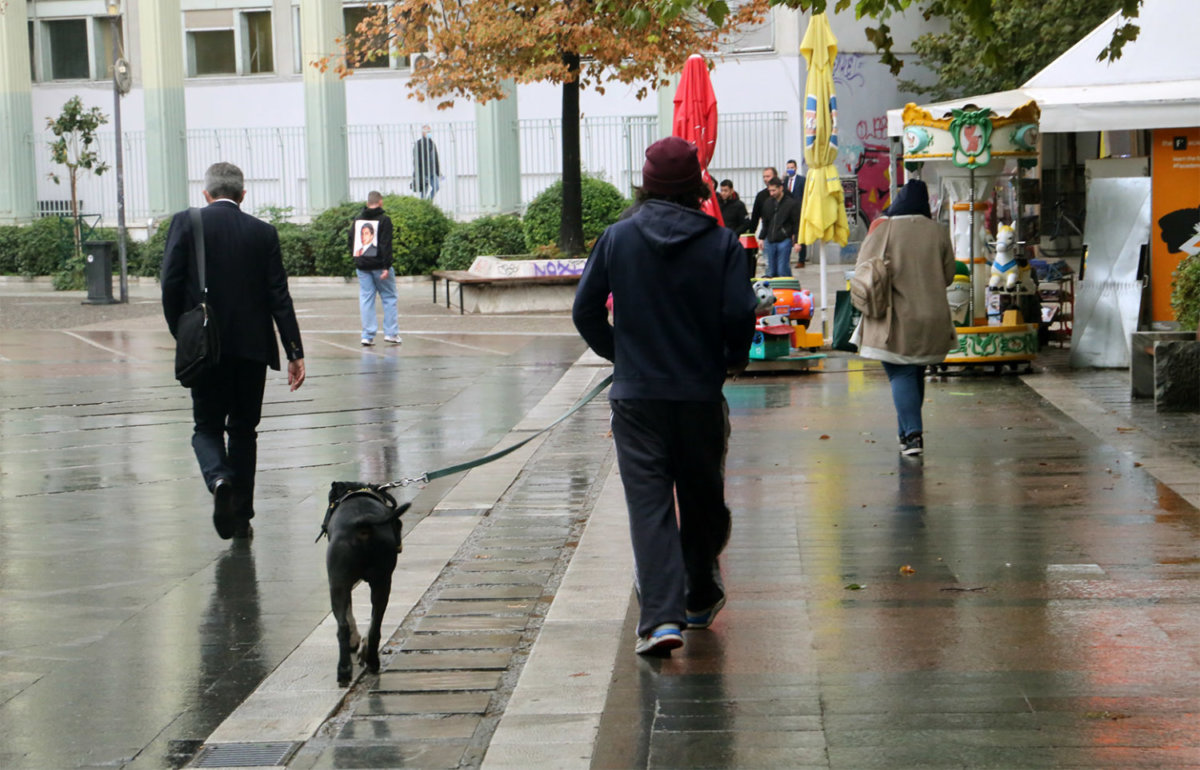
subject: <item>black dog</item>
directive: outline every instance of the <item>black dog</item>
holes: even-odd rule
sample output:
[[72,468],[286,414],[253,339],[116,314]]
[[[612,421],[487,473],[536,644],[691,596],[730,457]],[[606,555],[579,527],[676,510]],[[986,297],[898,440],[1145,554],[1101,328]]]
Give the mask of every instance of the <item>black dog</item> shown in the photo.
[[372,673],[378,673],[380,665],[379,654],[382,620],[389,601],[392,578],[401,541],[401,517],[411,504],[399,505],[390,494],[379,486],[355,482],[333,482],[329,496],[329,504],[322,530],[329,538],[326,559],[332,611],[337,624],[339,651],[337,677],[339,686],[349,686],[352,670],[351,654],[359,647],[361,640],[352,612],[351,589],[361,581],[367,582],[371,590],[372,617],[366,644],[359,653],[360,662]]

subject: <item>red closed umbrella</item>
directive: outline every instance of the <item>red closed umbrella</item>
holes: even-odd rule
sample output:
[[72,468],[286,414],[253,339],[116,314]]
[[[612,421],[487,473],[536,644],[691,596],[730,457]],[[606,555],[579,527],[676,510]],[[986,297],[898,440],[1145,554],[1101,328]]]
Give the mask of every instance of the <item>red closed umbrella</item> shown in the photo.
[[713,156],[717,134],[718,115],[716,101],[705,59],[700,54],[694,54],[686,61],[674,99],[672,135],[689,141],[696,145],[704,180],[713,193],[703,205],[702,210],[717,219],[718,223],[724,224],[716,197],[714,183],[708,172],[708,166]]

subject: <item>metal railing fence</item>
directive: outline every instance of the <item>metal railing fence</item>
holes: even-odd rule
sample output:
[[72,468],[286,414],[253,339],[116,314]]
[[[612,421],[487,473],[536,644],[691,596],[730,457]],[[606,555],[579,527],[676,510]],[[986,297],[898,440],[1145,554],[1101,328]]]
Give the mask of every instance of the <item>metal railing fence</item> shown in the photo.
[[[294,218],[305,219],[320,212],[310,211],[307,198],[307,160],[303,127],[188,130],[186,139],[189,200],[200,201],[204,170],[217,159],[233,162],[244,170],[248,194],[247,209],[257,213],[269,208],[285,210]],[[413,194],[413,145],[421,135],[421,124],[357,125],[347,128],[350,198],[361,201],[373,189],[405,195]],[[782,165],[787,117],[783,111],[721,115],[718,141],[710,170],[715,179],[731,178],[746,198],[758,189],[763,165]],[[607,180],[627,195],[639,183],[645,148],[659,137],[656,116],[584,117],[581,127],[581,158],[584,172]],[[480,183],[473,121],[431,124],[431,137],[437,145],[442,181],[434,202],[455,219],[468,219],[480,213]],[[554,119],[524,119],[519,121],[522,203],[527,203],[561,176],[561,123]],[[146,168],[146,139],[143,131],[126,131],[123,137],[127,221],[134,227],[150,218]],[[80,176],[78,194],[88,214],[100,214],[107,225],[115,224],[117,204],[114,171],[98,176],[85,173]],[[66,170],[51,163],[47,147],[49,133],[35,135],[39,210],[58,211],[70,195],[66,180],[56,186],[48,177]],[[99,158],[113,166],[115,136],[111,131],[98,133]]]

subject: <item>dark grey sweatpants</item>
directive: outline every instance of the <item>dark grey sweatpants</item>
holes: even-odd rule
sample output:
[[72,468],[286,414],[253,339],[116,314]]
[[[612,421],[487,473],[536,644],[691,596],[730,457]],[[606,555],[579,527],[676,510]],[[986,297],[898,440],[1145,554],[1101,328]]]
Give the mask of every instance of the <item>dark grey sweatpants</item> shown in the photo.
[[723,465],[728,435],[728,407],[724,401],[698,402],[623,399],[611,401],[613,435],[628,509],[640,606],[638,633],[644,635],[663,622],[686,626],[686,609],[705,610],[724,595],[716,560],[730,538],[731,516],[724,499]]

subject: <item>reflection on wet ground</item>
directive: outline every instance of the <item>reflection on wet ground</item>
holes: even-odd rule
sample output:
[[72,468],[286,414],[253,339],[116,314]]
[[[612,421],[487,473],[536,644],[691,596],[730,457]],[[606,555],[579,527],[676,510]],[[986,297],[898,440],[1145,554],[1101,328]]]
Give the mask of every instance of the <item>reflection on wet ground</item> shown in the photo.
[[[330,480],[385,480],[447,465],[492,447],[546,392],[584,349],[580,340],[557,329],[570,321],[537,322],[548,334],[519,330],[513,335],[406,336],[403,347],[357,350],[357,333],[306,333],[309,378],[304,388],[290,395],[278,374],[270,375],[259,441],[258,512],[253,543],[229,545],[212,532],[210,504],[190,453],[190,398],[170,377],[171,341],[158,316],[146,316],[143,330],[0,331],[0,555],[0,766],[7,768],[133,767],[158,768],[186,763],[203,740],[323,620],[329,606],[321,546],[314,545]],[[414,525],[448,487],[434,483],[418,494],[408,524]],[[356,318],[353,298],[338,305],[347,320]]]
[[731,600],[711,632],[688,631],[686,649],[667,660],[641,659],[622,649],[596,744],[594,768],[1200,767],[1200,734],[1193,729],[1200,696],[1200,608],[1197,597],[1200,516],[1196,508],[1135,466],[1135,462],[1057,412],[1014,378],[930,382],[926,407],[926,457],[922,463],[897,456],[893,415],[882,373],[867,370],[792,380],[741,381],[729,389],[734,431],[729,458],[729,495],[736,523],[724,566]]

